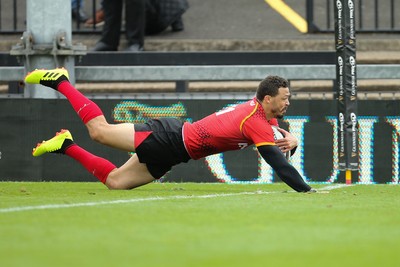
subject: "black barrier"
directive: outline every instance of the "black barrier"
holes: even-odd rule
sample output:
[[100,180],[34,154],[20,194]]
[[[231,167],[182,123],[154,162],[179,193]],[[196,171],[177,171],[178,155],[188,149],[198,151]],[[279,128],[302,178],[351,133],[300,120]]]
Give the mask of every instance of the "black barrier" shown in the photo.
[[[31,156],[32,149],[38,141],[52,137],[56,131],[66,127],[71,131],[77,143],[94,154],[107,158],[119,167],[129,158],[128,153],[115,150],[93,142],[88,136],[86,129],[67,101],[62,99],[49,100],[31,99],[0,99],[0,179],[16,181],[97,181],[85,169],[68,157],[60,155],[46,155],[36,158]],[[300,147],[291,159],[292,163],[307,181],[328,183],[344,181],[344,174],[338,170],[338,155],[337,151],[338,141],[337,129],[338,125],[336,101],[318,100],[292,100],[288,114],[280,123],[282,127],[290,130],[299,139]],[[353,180],[362,183],[398,183],[400,176],[399,168],[400,154],[400,107],[397,101],[360,101],[359,106],[359,156],[360,164],[358,174]],[[244,150],[223,153],[177,166],[164,177],[164,181],[185,182],[270,183],[278,180],[270,168],[261,158],[253,146]],[[222,100],[96,100],[110,122],[142,122],[150,118],[163,117],[175,117],[187,121],[194,121],[230,105],[234,101]]]

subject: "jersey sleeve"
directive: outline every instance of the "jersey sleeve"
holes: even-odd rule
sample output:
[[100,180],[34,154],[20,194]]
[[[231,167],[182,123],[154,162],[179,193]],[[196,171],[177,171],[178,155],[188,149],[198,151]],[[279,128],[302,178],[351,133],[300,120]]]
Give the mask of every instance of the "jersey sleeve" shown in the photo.
[[244,135],[248,138],[252,140],[256,147],[262,146],[265,145],[275,145],[275,141],[273,131],[270,125],[265,121],[263,121],[265,122],[252,120],[245,123],[242,130]]

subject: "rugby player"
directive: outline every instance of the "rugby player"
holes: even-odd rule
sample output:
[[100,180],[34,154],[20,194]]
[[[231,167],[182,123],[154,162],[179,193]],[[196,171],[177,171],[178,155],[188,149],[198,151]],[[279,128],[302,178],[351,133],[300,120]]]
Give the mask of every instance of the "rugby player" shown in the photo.
[[283,118],[290,104],[290,92],[287,80],[278,76],[269,76],[262,80],[257,88],[255,97],[244,103],[233,106],[212,114],[198,121],[191,123],[172,118],[152,119],[142,124],[125,123],[115,124],[108,123],[99,107],[72,86],[67,70],[63,68],[48,70],[36,70],[28,74],[25,78],[26,83],[43,85],[55,89],[66,97],[87,128],[90,136],[93,140],[105,145],[118,149],[135,153],[122,166],[117,167],[107,159],[96,156],[74,143],[72,135],[68,130],[63,129],[52,138],[37,145],[33,150],[33,156],[39,156],[48,153],[59,153],[64,154],[74,159],[84,166],[87,170],[110,189],[130,189],[147,184],[162,177],[175,165],[230,150],[239,150],[254,144],[263,158],[274,170],[283,182],[298,192],[315,192],[303,179],[297,170],[288,162],[283,153],[296,150],[297,144],[297,139],[287,131],[279,128],[285,138],[279,140],[275,140],[271,125],[278,125],[277,119]]

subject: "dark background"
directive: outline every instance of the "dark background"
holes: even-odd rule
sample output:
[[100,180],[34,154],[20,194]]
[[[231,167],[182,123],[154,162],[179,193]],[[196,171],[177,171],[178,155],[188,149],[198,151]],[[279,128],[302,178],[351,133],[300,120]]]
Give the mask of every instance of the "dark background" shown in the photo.
[[[127,153],[115,150],[96,143],[90,140],[85,127],[66,100],[62,99],[49,100],[37,99],[0,99],[0,180],[21,181],[97,181],[85,169],[70,158],[60,155],[47,154],[37,158],[33,157],[31,153],[37,142],[51,138],[58,131],[63,128],[69,129],[72,133],[75,141],[84,148],[97,155],[107,158],[119,167],[130,157]],[[325,100],[293,100],[287,116],[310,116],[309,122],[305,124],[304,135],[304,167],[305,173],[311,182],[324,182],[333,170],[333,127],[326,121],[325,116],[336,116],[337,102]],[[374,126],[373,182],[382,183],[392,182],[392,133],[394,129],[385,120],[384,116],[399,116],[400,108],[397,101],[358,101],[359,116],[377,116],[380,120]],[[220,100],[131,100],[136,102],[140,109],[133,109],[130,115],[134,117],[142,116],[146,118],[160,114],[157,110],[179,103],[184,107],[183,113],[166,112],[166,116],[177,116],[184,120],[197,120],[228,105],[234,101]],[[244,150],[224,153],[226,168],[233,177],[240,177],[240,181],[250,181],[256,179],[258,175],[257,153],[251,147]],[[164,181],[189,182],[218,182],[210,171],[204,159],[177,166],[165,176]],[[95,100],[102,109],[110,122],[114,121],[113,116],[114,107],[126,100]],[[151,113],[142,113],[150,107],[155,107]],[[340,173],[338,181],[344,182],[344,174]],[[354,172],[353,182],[357,182],[357,172]],[[280,122],[282,128],[287,128],[286,123]]]

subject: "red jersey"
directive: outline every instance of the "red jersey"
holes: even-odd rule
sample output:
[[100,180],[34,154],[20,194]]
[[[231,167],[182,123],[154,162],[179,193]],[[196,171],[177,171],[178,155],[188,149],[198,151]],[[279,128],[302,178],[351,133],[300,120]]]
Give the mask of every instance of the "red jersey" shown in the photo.
[[264,110],[260,103],[254,97],[253,99],[241,104],[227,108],[212,114],[196,122],[192,123],[186,122],[183,127],[183,138],[185,146],[189,154],[192,159],[198,159],[213,154],[220,153],[225,151],[242,149],[253,144],[257,146],[266,145],[274,145],[275,143],[273,131],[271,125],[279,125],[276,119],[267,120]]

